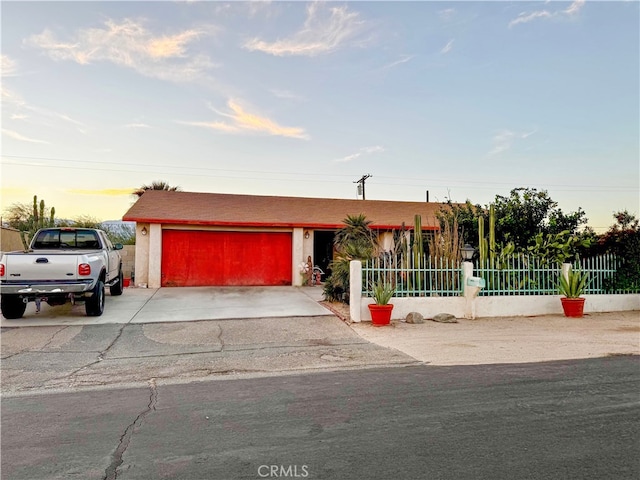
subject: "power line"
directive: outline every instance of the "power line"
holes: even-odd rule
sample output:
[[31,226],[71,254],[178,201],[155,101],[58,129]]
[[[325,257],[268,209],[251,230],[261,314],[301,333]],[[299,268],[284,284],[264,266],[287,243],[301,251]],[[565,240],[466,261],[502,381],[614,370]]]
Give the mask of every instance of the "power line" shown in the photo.
[[[259,180],[264,179],[262,175],[285,176],[285,178],[270,178],[276,181],[293,181],[302,177],[314,177],[314,182],[331,183],[343,182],[351,174],[335,174],[274,171],[254,170],[246,170],[206,167],[190,167],[127,162],[97,161],[29,156],[10,155],[2,154],[2,163],[7,166],[28,167],[41,167],[114,172],[148,173],[187,176],[203,176],[202,172],[221,172],[236,173],[240,176],[228,175],[204,175],[218,178],[251,179]],[[427,177],[415,177],[377,176],[380,181],[373,181],[373,185],[415,187],[423,188],[427,186],[434,187],[467,187],[471,189],[494,189],[501,186],[513,186],[517,183],[520,187],[534,184],[522,184],[515,182],[481,181]],[[536,188],[553,188],[559,191],[577,192],[582,191],[600,191],[635,192],[639,190],[637,186],[578,184],[548,184],[536,184]],[[81,166],[47,165],[30,162],[5,162],[4,158],[11,159],[23,159],[84,164]],[[100,168],[99,165],[135,167],[144,168],[144,171],[132,169],[112,168]],[[367,175],[352,183],[361,183],[364,194],[364,181],[372,176]],[[247,174],[260,175],[256,177],[247,176]],[[421,180],[425,182],[417,183],[412,183]],[[179,168],[179,172],[172,171]]]

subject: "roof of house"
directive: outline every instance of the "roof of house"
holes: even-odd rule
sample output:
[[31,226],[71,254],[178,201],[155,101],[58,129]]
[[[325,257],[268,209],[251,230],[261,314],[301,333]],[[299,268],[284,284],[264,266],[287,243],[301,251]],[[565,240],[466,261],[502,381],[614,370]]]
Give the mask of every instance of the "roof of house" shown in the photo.
[[437,203],[371,200],[358,200],[246,195],[147,190],[124,215],[123,220],[144,223],[183,224],[220,226],[275,227],[292,227],[336,229],[343,226],[343,220],[349,215],[364,214],[368,220],[372,220],[372,227],[381,229],[398,228],[404,223],[407,228],[412,228],[414,224],[414,216],[420,213],[423,229],[437,229],[439,225],[435,214],[443,204]]

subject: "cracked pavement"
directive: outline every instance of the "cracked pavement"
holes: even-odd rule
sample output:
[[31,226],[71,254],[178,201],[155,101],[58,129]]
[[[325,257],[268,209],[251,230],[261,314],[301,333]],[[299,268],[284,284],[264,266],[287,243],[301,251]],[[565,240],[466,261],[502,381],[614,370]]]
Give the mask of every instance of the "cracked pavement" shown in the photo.
[[161,383],[181,383],[232,375],[266,375],[279,373],[412,364],[420,363],[413,358],[394,349],[381,347],[364,340],[341,320],[332,316],[313,317],[269,318],[234,320],[211,320],[165,323],[2,328],[0,337],[2,366],[1,375],[3,396],[30,393],[117,385],[122,386],[146,384],[150,381]]

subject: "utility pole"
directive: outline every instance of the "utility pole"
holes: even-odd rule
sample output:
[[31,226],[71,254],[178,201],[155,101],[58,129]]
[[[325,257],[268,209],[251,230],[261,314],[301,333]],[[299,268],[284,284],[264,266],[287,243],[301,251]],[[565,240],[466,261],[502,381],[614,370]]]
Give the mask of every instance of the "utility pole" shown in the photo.
[[358,189],[358,194],[362,193],[362,199],[366,201],[365,190],[365,181],[373,175],[367,174],[367,175],[363,175],[359,180],[353,182],[353,183],[357,183],[359,184]]

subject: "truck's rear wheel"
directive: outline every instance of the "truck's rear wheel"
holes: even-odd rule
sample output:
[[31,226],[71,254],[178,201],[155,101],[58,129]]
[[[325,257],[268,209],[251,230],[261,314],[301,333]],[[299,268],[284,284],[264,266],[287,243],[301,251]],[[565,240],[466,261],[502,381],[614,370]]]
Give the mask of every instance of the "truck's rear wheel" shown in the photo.
[[105,288],[104,283],[100,280],[98,280],[93,290],[92,291],[92,295],[85,300],[85,310],[87,316],[101,316],[104,310],[105,298]]
[[17,319],[22,317],[26,309],[26,303],[24,303],[21,297],[17,295],[2,295],[0,299],[0,304],[2,315],[7,319]]
[[114,285],[110,286],[110,292],[111,296],[115,296],[122,295],[123,291],[124,282],[124,278],[122,270],[120,270],[117,282]]

